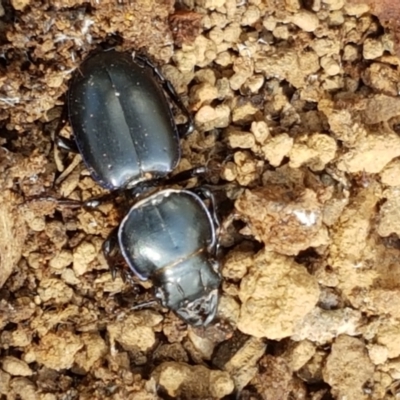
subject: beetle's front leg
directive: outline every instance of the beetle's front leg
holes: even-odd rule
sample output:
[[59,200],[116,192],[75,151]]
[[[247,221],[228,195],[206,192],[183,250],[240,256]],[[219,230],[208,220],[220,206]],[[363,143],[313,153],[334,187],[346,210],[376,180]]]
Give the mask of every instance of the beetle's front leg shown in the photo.
[[200,186],[193,189],[191,190],[203,198],[209,200],[210,202],[209,209],[213,220],[214,226],[215,226],[217,230],[220,226],[220,221],[217,212],[217,202],[215,196],[215,195],[209,186],[203,185],[205,186]]

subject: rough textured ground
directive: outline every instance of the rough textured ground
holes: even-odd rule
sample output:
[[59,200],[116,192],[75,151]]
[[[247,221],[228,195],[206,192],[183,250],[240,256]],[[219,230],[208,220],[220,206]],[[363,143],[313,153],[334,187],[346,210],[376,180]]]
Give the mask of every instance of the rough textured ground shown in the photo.
[[[397,2],[345,0],[182,0],[180,11],[174,10],[174,0],[135,0],[121,6],[114,1],[11,0],[0,7],[0,276],[0,399],[203,399],[328,400],[399,399],[400,393],[400,120]],[[233,204],[224,211],[228,220],[222,233],[222,295],[217,323],[203,330],[186,327],[174,314],[160,308],[131,311],[128,307],[151,297],[151,283],[128,285],[119,278],[113,281],[101,252],[101,244],[122,216],[116,204],[108,204],[95,211],[60,208],[42,196],[55,195],[82,200],[102,193],[77,157],[54,148],[53,139],[69,78],[85,56],[99,44],[121,36],[120,50],[141,51],[160,65],[195,116],[196,130],[184,143],[180,170],[207,163],[210,167],[209,181],[227,193]],[[68,125],[62,134],[70,134]]]

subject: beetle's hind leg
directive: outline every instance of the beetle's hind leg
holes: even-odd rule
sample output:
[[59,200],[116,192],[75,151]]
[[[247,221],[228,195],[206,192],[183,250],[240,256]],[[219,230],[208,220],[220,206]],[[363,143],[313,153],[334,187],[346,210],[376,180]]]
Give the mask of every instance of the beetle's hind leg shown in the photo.
[[162,82],[164,88],[172,99],[185,115],[187,118],[187,122],[183,124],[178,124],[177,127],[179,136],[181,139],[191,134],[194,130],[194,121],[192,116],[189,111],[183,103],[174,88],[170,81],[164,79],[164,82]]
[[160,81],[163,88],[168,94],[171,99],[187,118],[187,123],[177,125],[178,133],[180,138],[184,138],[190,134],[194,131],[194,122],[193,117],[189,111],[180,98],[176,91],[171,82],[166,79],[157,66],[156,66],[147,58],[136,54],[134,59],[151,68]]

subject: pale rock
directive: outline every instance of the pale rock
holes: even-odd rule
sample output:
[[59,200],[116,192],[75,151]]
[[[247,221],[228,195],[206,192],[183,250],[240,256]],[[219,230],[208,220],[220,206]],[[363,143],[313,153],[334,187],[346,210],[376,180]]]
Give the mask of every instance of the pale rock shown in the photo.
[[316,346],[311,342],[307,340],[304,340],[300,342],[292,342],[284,353],[284,357],[287,361],[292,371],[297,371],[303,367],[314,355],[316,351]]
[[287,133],[283,133],[273,137],[270,137],[262,148],[265,157],[269,162],[272,166],[277,167],[280,165],[284,157],[288,156],[292,148],[293,144],[293,139]]
[[275,340],[294,335],[296,327],[315,306],[319,297],[319,288],[315,278],[308,273],[306,268],[294,262],[292,258],[263,250],[256,255],[253,266],[242,280],[239,295],[242,305],[238,325],[238,329],[245,333],[258,338],[264,337]]
[[373,381],[374,367],[368,356],[364,342],[358,338],[354,338],[344,335],[340,335],[336,340],[332,346],[331,351],[327,358],[326,363],[323,369],[323,378],[332,388],[332,395],[336,398],[345,398],[348,400],[366,400],[371,397],[364,391],[364,385],[369,382]]
[[322,345],[330,342],[335,338],[342,334],[346,334],[350,336],[355,336],[360,334],[360,327],[362,324],[362,315],[360,311],[349,308],[330,310],[326,310],[316,307],[296,326],[295,332],[291,338],[296,341],[307,340]]
[[4,371],[8,373],[12,376],[29,376],[33,375],[33,371],[32,370],[26,362],[15,357],[11,356],[5,356],[2,361],[2,367]]
[[314,32],[317,28],[319,25],[319,21],[317,16],[313,13],[309,12],[305,10],[302,10],[293,15],[291,22],[306,32]]
[[363,44],[363,57],[368,60],[374,59],[378,58],[382,56],[384,52],[384,48],[382,42],[378,39],[370,38],[366,38]]
[[110,323],[107,326],[109,337],[112,348],[115,348],[115,342],[120,343],[123,348],[128,351],[147,351],[152,348],[156,341],[154,327],[162,321],[162,316],[154,311],[148,310],[144,310],[140,311],[132,312],[127,316],[121,317],[116,322]]
[[339,160],[337,165],[339,169],[348,173],[353,173],[360,172],[373,174],[376,173],[380,173],[387,164],[395,158],[400,156],[400,137],[393,132],[378,132],[369,135],[365,138],[360,140],[354,148],[347,151]]
[[258,372],[257,362],[264,354],[266,349],[266,345],[264,341],[256,338],[249,338],[245,343],[224,366],[224,368],[230,375],[235,383],[235,387],[239,390],[245,387]]
[[165,362],[156,368],[152,375],[156,382],[165,389],[169,396],[181,398],[222,398],[230,394],[234,389],[234,382],[226,371],[211,370],[201,365],[193,366],[179,362]]

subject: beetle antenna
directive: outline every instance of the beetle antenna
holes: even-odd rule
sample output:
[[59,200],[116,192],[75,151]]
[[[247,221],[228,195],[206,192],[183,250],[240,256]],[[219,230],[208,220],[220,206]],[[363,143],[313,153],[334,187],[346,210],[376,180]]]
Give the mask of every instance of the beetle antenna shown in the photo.
[[147,308],[151,308],[155,306],[155,305],[159,306],[159,302],[155,299],[153,299],[151,300],[142,302],[135,305],[130,308],[131,311],[144,309]]

